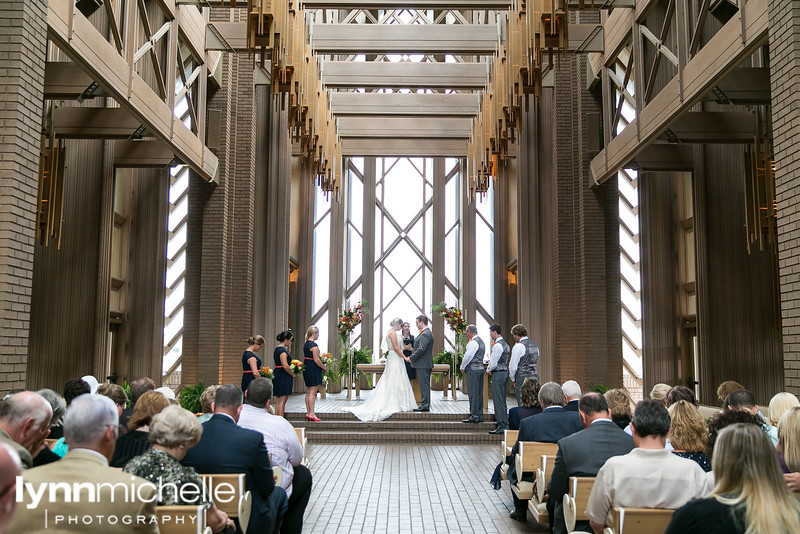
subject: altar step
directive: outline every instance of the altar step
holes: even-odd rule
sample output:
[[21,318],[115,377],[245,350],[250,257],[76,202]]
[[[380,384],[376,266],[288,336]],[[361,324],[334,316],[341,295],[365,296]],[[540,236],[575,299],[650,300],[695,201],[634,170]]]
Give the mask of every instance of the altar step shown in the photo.
[[406,443],[439,444],[492,444],[502,441],[502,435],[489,434],[496,426],[493,415],[486,415],[483,423],[475,424],[461,423],[468,415],[462,414],[401,413],[379,422],[361,422],[350,413],[336,413],[332,414],[319,414],[323,421],[319,422],[307,422],[303,414],[287,414],[287,418],[296,427],[304,427],[309,444],[389,444]]

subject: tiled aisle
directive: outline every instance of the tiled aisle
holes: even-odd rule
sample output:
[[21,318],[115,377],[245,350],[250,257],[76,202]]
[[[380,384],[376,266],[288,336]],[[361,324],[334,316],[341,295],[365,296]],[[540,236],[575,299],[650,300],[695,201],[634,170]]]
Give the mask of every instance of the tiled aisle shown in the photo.
[[308,444],[309,467],[314,477],[312,496],[305,517],[304,532],[311,533],[512,533],[533,531],[535,523],[530,519],[527,526],[509,519],[508,515],[513,506],[508,483],[504,482],[501,490],[495,491],[488,482],[498,460],[497,446],[475,445],[455,446],[338,445]]

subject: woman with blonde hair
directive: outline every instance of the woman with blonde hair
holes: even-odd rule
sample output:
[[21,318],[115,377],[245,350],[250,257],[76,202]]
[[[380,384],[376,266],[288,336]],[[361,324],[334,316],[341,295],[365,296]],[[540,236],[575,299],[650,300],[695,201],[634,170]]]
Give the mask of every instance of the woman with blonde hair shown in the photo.
[[185,456],[187,451],[199,442],[203,429],[201,424],[192,413],[176,405],[171,405],[153,417],[148,438],[152,448],[130,460],[124,467],[124,471],[143,478],[159,486],[163,490],[158,493],[158,505],[210,505],[207,514],[207,521],[213,532],[220,532],[226,528],[235,526],[226,513],[218,509],[203,490],[203,481],[194,468],[183,466],[180,462]]
[[667,394],[671,388],[668,384],[660,383],[656,383],[653,387],[649,395],[651,399],[661,401],[666,407],[666,398]]
[[306,411],[306,420],[318,422],[321,420],[315,415],[315,403],[318,390],[323,381],[322,371],[328,371],[328,367],[324,365],[320,359],[320,351],[316,341],[319,336],[319,329],[314,324],[308,328],[306,335],[306,341],[303,347],[305,367],[303,374],[305,384],[307,389],[305,397]]
[[768,425],[767,430],[769,435],[773,442],[773,446],[778,444],[778,424],[782,416],[790,409],[794,407],[800,406],[800,402],[795,395],[787,392],[779,392],[770,400],[768,412]]
[[763,431],[755,425],[738,423],[722,429],[715,444],[712,463],[715,480],[714,490],[705,498],[691,501],[675,512],[665,534],[777,534],[800,534],[800,501],[790,492],[780,474],[777,458],[769,439]]
[[242,391],[246,391],[247,387],[253,380],[260,377],[260,370],[263,364],[256,354],[263,346],[265,342],[264,336],[256,335],[247,339],[248,346],[245,350],[242,356],[242,361],[243,373],[241,383],[241,387]]
[[631,397],[627,390],[623,388],[618,388],[614,389],[610,389],[605,392],[604,396],[608,404],[612,420],[617,426],[624,430],[627,428],[631,421],[633,413],[632,408],[633,402]]
[[706,472],[711,471],[711,464],[704,450],[705,446],[704,441],[707,431],[703,418],[696,406],[685,400],[680,400],[668,408],[671,420],[670,431],[669,435],[673,448],[672,452],[678,456],[695,461]]

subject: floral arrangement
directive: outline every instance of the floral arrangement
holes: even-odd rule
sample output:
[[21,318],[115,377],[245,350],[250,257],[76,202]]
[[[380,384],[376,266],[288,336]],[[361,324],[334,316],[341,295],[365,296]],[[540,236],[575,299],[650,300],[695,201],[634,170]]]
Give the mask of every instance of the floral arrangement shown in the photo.
[[455,372],[459,375],[463,375],[464,374],[460,371],[460,367],[463,359],[463,354],[458,354],[454,361],[454,353],[448,350],[443,350],[434,357],[434,364],[446,364],[450,366],[455,368]]
[[356,326],[358,326],[363,320],[365,302],[363,301],[352,308],[346,308],[339,313],[338,318],[337,329],[341,338],[346,339]]
[[467,326],[467,323],[464,317],[464,313],[461,309],[454,307],[447,307],[444,302],[432,306],[432,311],[441,315],[445,320],[451,330],[457,334],[464,334]]
[[323,372],[323,380],[326,384],[329,382],[337,380],[337,375],[336,371],[333,366],[334,360],[334,356],[330,353],[320,353],[320,359],[321,363],[326,366],[329,370]]
[[269,367],[267,366],[263,366],[259,371],[260,376],[272,380],[274,379],[274,375],[273,370]]
[[[357,372],[357,365],[362,364],[368,364],[372,363],[371,350],[368,348],[361,347],[363,348],[353,349],[351,362],[353,366],[349,368],[351,376]],[[348,366],[348,358],[346,354],[340,358],[338,366],[339,376],[347,376]]]
[[305,368],[305,367],[304,363],[298,360],[293,360],[290,361],[289,367],[294,374],[299,374],[303,372]]
[[324,366],[329,367],[333,361],[333,356],[329,353],[321,353],[319,357],[321,362]]

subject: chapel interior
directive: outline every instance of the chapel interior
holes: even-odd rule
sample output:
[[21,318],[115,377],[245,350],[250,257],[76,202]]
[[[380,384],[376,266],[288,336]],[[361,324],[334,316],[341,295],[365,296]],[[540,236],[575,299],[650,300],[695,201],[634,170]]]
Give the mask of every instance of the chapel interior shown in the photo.
[[[320,326],[320,346],[338,356],[335,335],[338,311],[364,300],[370,312],[353,339],[374,350],[396,310],[410,310],[405,321],[441,302],[460,307],[485,335],[490,324],[524,324],[540,350],[541,381],[576,379],[583,388],[625,386],[641,398],[658,382],[693,388],[701,402],[716,404],[716,387],[727,379],[742,383],[764,404],[778,391],[800,392],[800,13],[793,0],[88,0],[3,0],[0,14],[0,394],[19,388],[60,390],[67,380],[89,374],[121,383],[149,375],[160,385],[239,383],[241,350],[249,336]],[[454,344],[441,316],[431,315],[437,352]]]

